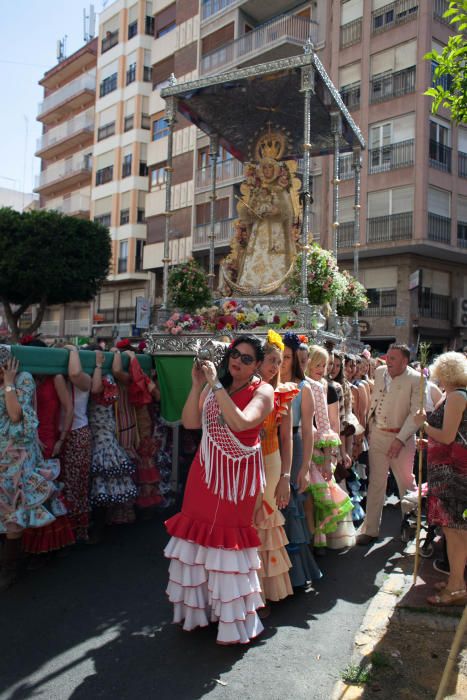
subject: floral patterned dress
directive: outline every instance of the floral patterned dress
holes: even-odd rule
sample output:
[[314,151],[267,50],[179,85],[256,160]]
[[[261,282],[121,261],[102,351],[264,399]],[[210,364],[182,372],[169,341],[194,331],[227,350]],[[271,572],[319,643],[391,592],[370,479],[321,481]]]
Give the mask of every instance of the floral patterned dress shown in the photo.
[[118,388],[112,375],[106,375],[103,379],[104,390],[102,394],[93,397],[89,407],[89,423],[91,430],[93,447],[91,473],[91,505],[96,506],[108,506],[133,502],[137,495],[137,490],[132,478],[135,468],[124,449],[119,445],[116,435],[116,423],[114,411],[114,404],[118,397]]
[[56,462],[44,460],[38,446],[37,435],[38,419],[33,406],[35,389],[34,380],[29,372],[20,372],[15,379],[16,395],[22,410],[22,416],[19,422],[13,424],[7,412],[4,387],[0,389],[0,535],[10,531],[18,531],[28,528],[39,528],[54,521],[55,517],[44,505],[54,493],[53,479],[57,476]]

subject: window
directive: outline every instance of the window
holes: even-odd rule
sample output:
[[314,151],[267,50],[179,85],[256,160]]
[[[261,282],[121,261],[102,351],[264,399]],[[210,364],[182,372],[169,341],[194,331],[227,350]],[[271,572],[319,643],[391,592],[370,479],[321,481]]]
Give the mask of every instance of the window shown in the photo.
[[145,19],[145,34],[152,36],[154,35],[154,28],[155,26],[154,17],[150,16],[146,16]]
[[102,226],[109,227],[111,226],[111,213],[106,213],[94,217],[94,221],[97,223],[101,224]]
[[150,128],[150,118],[149,114],[143,113],[141,116],[141,128],[144,129],[149,130]]
[[110,76],[104,79],[100,84],[100,98],[108,94],[117,89],[117,81],[118,73],[115,73]]
[[138,30],[138,26],[137,20],[131,22],[128,26],[128,39],[130,39],[137,35]]
[[101,47],[101,52],[102,54],[109,50],[118,43],[118,36],[119,34],[118,29],[113,32],[107,31],[105,36],[102,40]]
[[161,139],[168,135],[169,131],[167,120],[163,117],[155,119],[153,123],[152,128],[152,140],[156,141]]
[[451,172],[451,158],[450,137],[450,132],[449,127],[444,125],[437,121],[430,119],[430,136],[429,151],[430,165],[439,169]]
[[127,70],[126,75],[126,85],[130,84],[136,80],[136,63],[132,63]]
[[120,212],[120,225],[124,225],[129,223],[130,219],[130,212],[129,208],[125,208],[127,209],[122,209]]
[[370,162],[372,172],[376,172],[380,168],[384,170],[386,165],[390,163],[391,159],[391,147],[392,125],[391,121],[386,123],[372,127],[370,133],[371,164]]
[[137,212],[137,223],[144,223],[146,222],[145,217],[145,209],[143,208],[138,207]]
[[143,81],[146,82],[152,82],[152,67],[150,66],[146,66],[146,64],[143,68]]
[[155,38],[159,38],[163,36],[174,29],[176,25],[176,3],[174,3],[155,15],[154,20],[154,34]]
[[135,265],[135,272],[143,272],[143,260],[145,241],[141,239],[137,239],[136,242]]
[[113,166],[108,166],[103,168],[96,171],[96,186],[102,185],[113,180]]
[[143,161],[140,161],[139,168],[139,176],[140,176],[144,177],[148,175],[148,170],[147,163]]
[[[153,90],[159,90],[167,85],[170,77],[175,71],[175,65],[174,54],[165,59],[152,65],[152,76]],[[149,65],[149,61],[145,61],[145,65]]]
[[131,116],[126,116],[124,120],[124,130],[125,132],[130,130],[133,129],[134,125],[134,115],[129,115]]
[[123,157],[122,168],[122,178],[124,178],[131,175],[132,167],[132,153],[128,154]]
[[128,241],[120,241],[119,248],[118,271],[118,273],[123,273],[127,272],[128,266]]
[[151,169],[150,176],[150,190],[158,189],[165,183],[166,177],[166,169],[165,171],[166,162],[157,164]]
[[111,136],[115,134],[115,122],[114,122],[107,124],[98,128],[97,140],[100,141]]

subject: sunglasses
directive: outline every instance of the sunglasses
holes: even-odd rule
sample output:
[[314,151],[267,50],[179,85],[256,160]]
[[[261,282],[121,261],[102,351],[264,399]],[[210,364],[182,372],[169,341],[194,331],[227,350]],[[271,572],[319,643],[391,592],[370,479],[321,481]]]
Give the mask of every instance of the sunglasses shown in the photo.
[[251,356],[248,354],[243,354],[239,352],[236,348],[235,348],[230,351],[230,357],[235,360],[239,358],[244,365],[249,365],[255,362],[255,358]]

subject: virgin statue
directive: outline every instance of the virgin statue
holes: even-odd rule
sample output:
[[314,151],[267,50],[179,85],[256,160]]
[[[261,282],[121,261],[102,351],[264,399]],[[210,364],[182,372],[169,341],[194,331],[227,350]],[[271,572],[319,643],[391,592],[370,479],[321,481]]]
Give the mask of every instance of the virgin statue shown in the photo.
[[298,198],[299,180],[293,176],[296,169],[296,163],[292,161],[284,162],[269,155],[273,149],[262,148],[256,163],[247,163],[245,169],[245,180],[241,185],[242,199],[238,198],[236,232],[231,247],[231,252],[224,262],[222,270],[225,283],[234,292],[242,294],[267,294],[281,290],[294,265],[296,254],[296,243],[299,233],[299,209]]

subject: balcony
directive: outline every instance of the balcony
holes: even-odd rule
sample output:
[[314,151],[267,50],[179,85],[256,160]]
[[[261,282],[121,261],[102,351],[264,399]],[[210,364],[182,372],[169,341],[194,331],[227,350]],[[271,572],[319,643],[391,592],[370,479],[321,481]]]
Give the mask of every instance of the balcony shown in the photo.
[[417,0],[398,0],[388,4],[372,12],[372,33],[379,33],[388,29],[416,18],[418,13],[418,4]]
[[88,216],[90,211],[90,197],[77,193],[63,199],[61,204],[54,207],[56,211],[67,215],[74,216]]
[[50,337],[58,337],[60,333],[60,321],[42,321],[38,332],[42,335]]
[[467,222],[465,222],[458,220],[457,227],[457,244],[459,248],[467,249]]
[[117,322],[122,323],[135,323],[135,307],[119,307],[117,310]]
[[349,110],[358,109],[360,108],[360,82],[356,82],[343,87],[339,90],[342,100],[346,106]]
[[354,246],[355,227],[354,221],[348,221],[344,222],[341,222],[337,231],[337,248],[349,248]]
[[438,21],[444,24],[449,24],[451,18],[444,18],[443,16],[445,12],[449,9],[449,0],[433,0],[433,17]]
[[450,244],[451,240],[451,218],[442,216],[429,212],[428,215],[428,239],[435,242]]
[[89,336],[91,333],[91,324],[90,319],[71,319],[69,320],[65,320],[64,325],[64,332],[66,336]]
[[351,46],[360,42],[362,34],[362,17],[352,21],[345,24],[340,27],[340,48],[345,48]]
[[458,154],[458,176],[460,177],[467,178],[467,153],[466,153],[459,151]]
[[429,140],[429,165],[444,172],[451,172],[452,148],[434,140]]
[[405,212],[401,213],[369,218],[367,220],[367,239],[368,243],[379,243],[388,242],[411,239],[413,230],[413,212]]
[[[234,233],[233,224],[235,217],[230,218],[215,222],[215,246],[227,246],[229,243]],[[210,244],[209,241],[209,236],[211,231],[211,227],[210,223],[195,226],[193,233],[193,237],[192,246],[194,251],[197,250],[208,249]]]
[[426,294],[422,293],[421,302],[419,306],[419,315],[422,317],[426,317],[431,319],[450,320],[450,314],[451,300],[450,296],[435,294],[430,292]]
[[215,72],[222,72],[234,66],[242,66],[259,62],[258,57],[261,56],[261,62],[274,58],[281,58],[297,54],[297,47],[302,47],[309,37],[316,44],[318,35],[318,27],[317,23],[295,15],[284,15],[271,20],[233,41],[203,56],[200,63],[200,76]]
[[44,133],[41,138],[37,140],[37,145],[36,156],[46,159],[56,158],[64,149],[70,149],[77,146],[82,146],[86,145],[92,141],[94,129],[94,116],[93,109],[85,113],[77,115],[76,117]]
[[52,165],[41,173],[36,179],[36,184],[35,191],[45,195],[65,189],[69,188],[73,185],[90,181],[92,166],[92,160],[91,156],[76,155],[76,156],[58,162]]
[[[243,163],[234,159],[228,159],[217,163],[216,176],[216,183],[223,183],[230,180],[235,180],[243,178]],[[212,183],[212,174],[210,166],[197,170],[196,174],[195,185],[196,189],[202,189],[209,188]]]
[[370,81],[370,103],[375,104],[390,99],[402,96],[414,92],[415,90],[416,67],[412,66],[403,70],[395,72],[389,72],[372,77]]
[[368,153],[369,173],[372,174],[383,172],[399,168],[411,166],[414,164],[414,139],[409,139],[404,141],[386,145],[381,147],[370,149]]
[[367,309],[365,309],[359,312],[359,316],[368,317],[395,316],[397,309],[397,289],[376,289],[369,292],[370,303]]
[[37,119],[46,124],[55,122],[70,113],[84,107],[93,105],[95,100],[96,78],[96,72],[94,70],[84,75],[79,77],[55,91],[44,99],[38,106],[38,114]]

